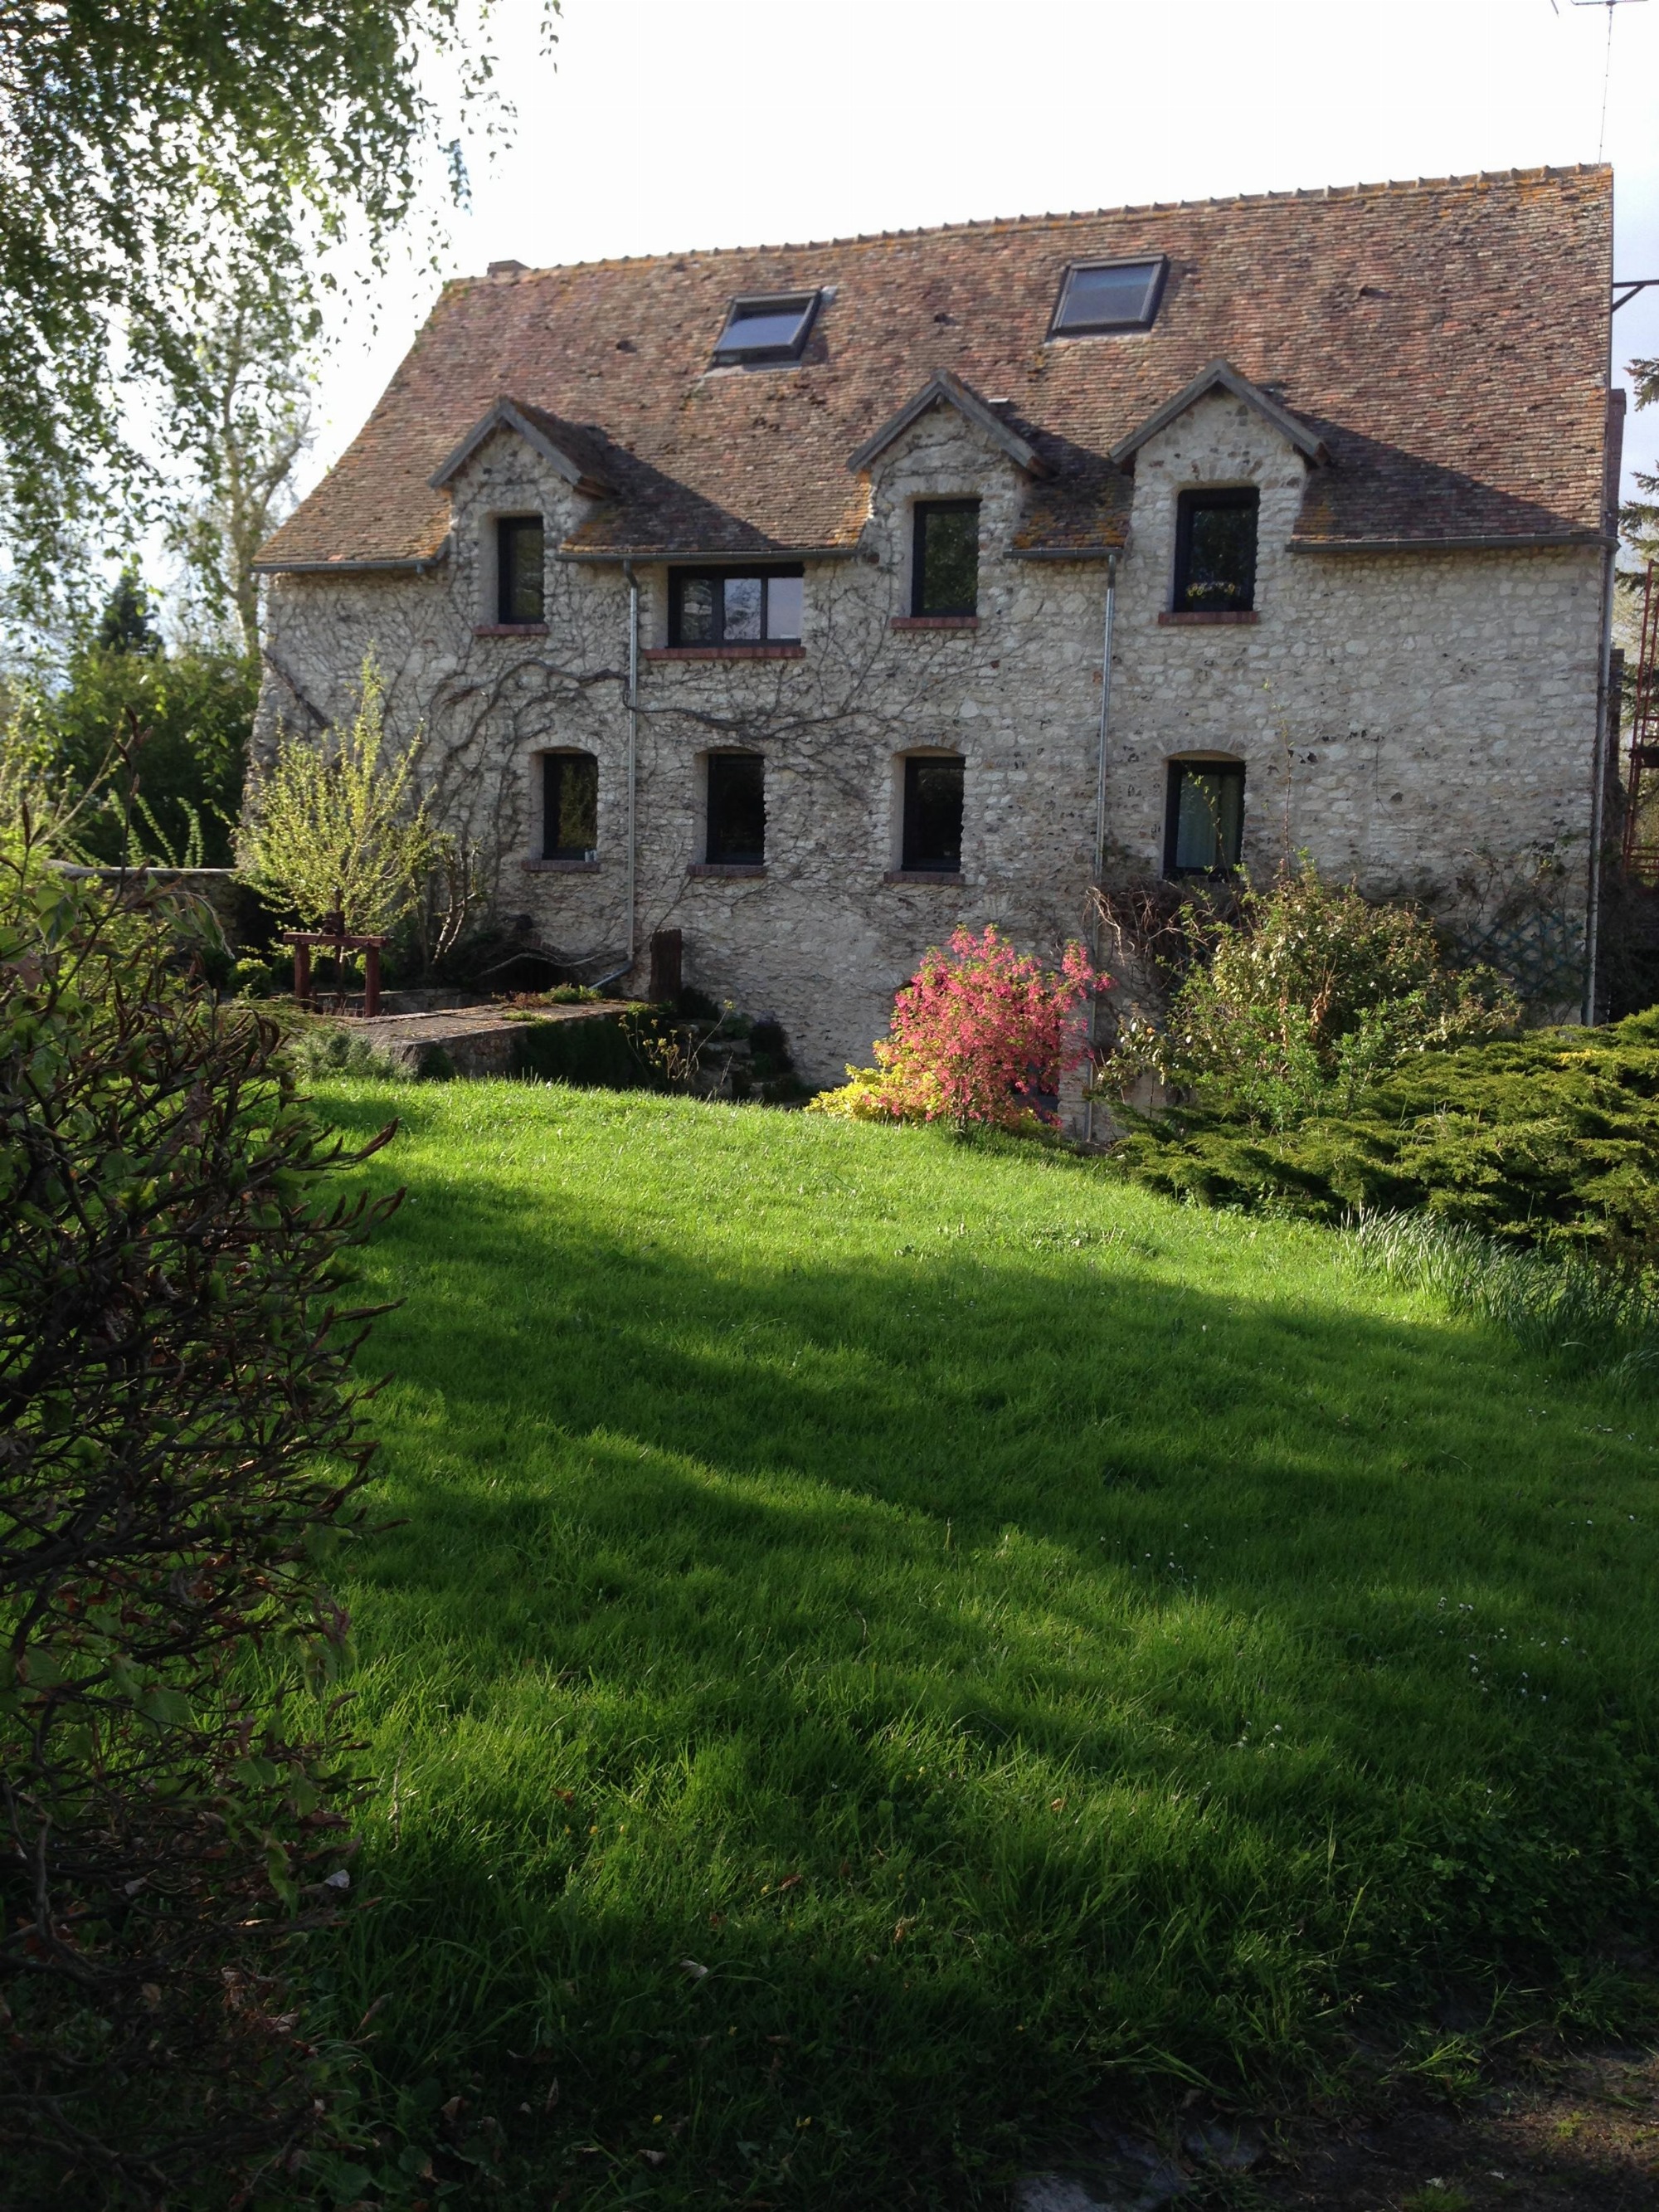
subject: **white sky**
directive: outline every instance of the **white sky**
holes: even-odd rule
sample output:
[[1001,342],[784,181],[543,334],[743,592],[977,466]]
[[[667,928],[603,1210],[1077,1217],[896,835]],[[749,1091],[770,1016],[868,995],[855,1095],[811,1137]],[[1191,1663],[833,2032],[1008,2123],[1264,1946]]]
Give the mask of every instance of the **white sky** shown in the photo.
[[[496,22],[504,87],[519,110],[515,143],[492,161],[474,149],[472,211],[450,219],[451,242],[440,274],[402,265],[377,289],[375,309],[343,308],[321,396],[322,431],[307,481],[338,456],[394,370],[446,273],[481,273],[489,259],[515,258],[534,266],[624,254],[811,240],[951,221],[1595,159],[1601,131],[1607,7],[1546,0],[566,0],[552,58],[540,53],[539,0],[501,0]],[[1619,274],[1659,278],[1659,0],[1622,0],[1615,10],[1604,146],[1616,172]],[[1659,289],[1624,309],[1614,321],[1615,362],[1659,352]],[[1626,465],[1659,467],[1659,406],[1630,419]]]

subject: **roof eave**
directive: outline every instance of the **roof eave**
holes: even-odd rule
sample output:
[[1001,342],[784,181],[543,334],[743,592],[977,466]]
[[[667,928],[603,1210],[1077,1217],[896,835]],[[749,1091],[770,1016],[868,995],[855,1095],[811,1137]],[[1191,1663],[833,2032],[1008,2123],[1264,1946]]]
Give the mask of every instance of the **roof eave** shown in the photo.
[[376,573],[419,574],[426,572],[446,560],[452,550],[452,537],[447,534],[429,555],[380,556],[317,559],[265,559],[256,557],[251,566],[255,574],[264,575],[294,574],[343,574]]
[[1328,465],[1329,454],[1322,441],[1299,420],[1223,359],[1211,362],[1194,380],[1110,449],[1108,456],[1116,466],[1126,467],[1139,448],[1214,389],[1223,388],[1259,414],[1313,465]]
[[938,404],[949,404],[981,431],[1025,474],[1036,478],[1047,477],[1053,472],[1034,447],[1006,424],[986,401],[950,371],[939,370],[918,392],[849,457],[847,465],[851,473],[863,473],[898,436]]
[[428,481],[433,489],[443,491],[488,438],[500,430],[509,430],[525,440],[569,486],[586,497],[596,498],[609,496],[611,488],[564,450],[507,397],[499,398],[471,427]]

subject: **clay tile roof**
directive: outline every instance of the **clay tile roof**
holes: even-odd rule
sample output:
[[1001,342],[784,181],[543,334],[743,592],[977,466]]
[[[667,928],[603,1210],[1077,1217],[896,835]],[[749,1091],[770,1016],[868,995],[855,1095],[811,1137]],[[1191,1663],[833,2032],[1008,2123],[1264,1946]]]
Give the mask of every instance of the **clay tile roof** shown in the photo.
[[[1064,553],[1121,542],[1136,432],[1218,364],[1323,450],[1330,465],[1311,467],[1297,539],[1311,545],[1598,538],[1601,532],[1613,173],[1599,165],[1058,215],[827,242],[605,262],[451,283],[369,420],[338,463],[261,551],[265,568],[416,564],[440,556],[449,528],[449,498],[432,480],[504,395],[605,496],[565,550],[597,556],[851,549],[866,514],[868,484],[848,461],[930,388],[985,415],[1031,459],[1021,550]],[[1162,303],[1151,331],[1053,340],[1048,331],[1068,264],[1162,253],[1170,262]],[[817,289],[824,294],[799,362],[763,367],[710,367],[732,299]]]

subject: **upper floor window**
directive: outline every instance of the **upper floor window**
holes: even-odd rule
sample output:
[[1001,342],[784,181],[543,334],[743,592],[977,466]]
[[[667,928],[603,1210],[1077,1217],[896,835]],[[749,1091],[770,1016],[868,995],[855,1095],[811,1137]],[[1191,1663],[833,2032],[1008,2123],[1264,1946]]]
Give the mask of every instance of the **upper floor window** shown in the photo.
[[909,756],[904,760],[903,805],[901,866],[904,872],[957,873],[960,872],[964,789],[964,763],[959,756]]
[[799,641],[801,635],[804,583],[801,570],[730,572],[707,570],[677,570],[670,574],[670,644],[675,646],[708,646]]
[[1259,493],[1250,488],[1182,492],[1178,502],[1173,608],[1176,612],[1247,612],[1254,608]]
[[590,753],[550,752],[543,756],[543,858],[566,860],[592,860],[597,848],[598,761]]
[[1170,763],[1165,831],[1164,873],[1168,877],[1221,873],[1237,867],[1241,857],[1244,769],[1242,763]]
[[821,297],[817,290],[810,292],[732,301],[725,326],[716,344],[714,358],[719,364],[788,361],[799,357]]
[[497,622],[508,625],[539,623],[544,620],[544,531],[540,517],[503,517],[496,523],[497,578]]
[[711,865],[755,866],[764,862],[765,815],[763,757],[748,752],[715,752],[708,756],[706,860]]
[[1157,313],[1167,264],[1163,256],[1075,265],[1066,270],[1051,328],[1055,336],[1150,329]]
[[911,612],[914,617],[965,617],[977,613],[979,501],[973,499],[919,502],[915,507]]

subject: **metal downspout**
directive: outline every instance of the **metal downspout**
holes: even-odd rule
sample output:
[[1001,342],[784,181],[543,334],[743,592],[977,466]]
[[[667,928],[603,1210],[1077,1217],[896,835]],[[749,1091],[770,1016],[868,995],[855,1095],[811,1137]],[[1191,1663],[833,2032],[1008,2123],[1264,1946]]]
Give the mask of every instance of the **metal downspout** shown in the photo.
[[[1107,773],[1115,604],[1115,589],[1118,555],[1115,551],[1108,555],[1106,596],[1103,624],[1102,695],[1098,736],[1095,825],[1091,890],[1097,893],[1102,886],[1104,869],[1107,813]],[[1090,939],[1091,963],[1099,968],[1103,927],[1097,900],[1091,902]],[[1091,1096],[1085,1097],[1084,1110],[1084,1141],[1093,1141],[1094,1103]],[[1091,996],[1087,1036],[1091,1051],[1097,1038],[1098,998]]]
[[625,882],[627,973],[631,974],[636,957],[635,881],[639,647],[640,634],[640,585],[632,561],[623,561],[623,572],[629,589],[629,625],[627,703],[628,714],[626,854]]
[[1609,736],[1613,726],[1611,692],[1611,665],[1616,546],[1604,554],[1603,599],[1597,707],[1593,757],[1592,808],[1586,936],[1586,968],[1582,1014],[1584,1026],[1595,1026],[1597,1014],[1596,994],[1602,866],[1603,822]]

